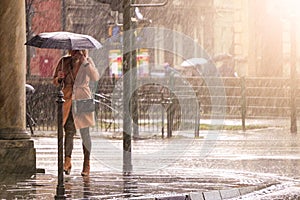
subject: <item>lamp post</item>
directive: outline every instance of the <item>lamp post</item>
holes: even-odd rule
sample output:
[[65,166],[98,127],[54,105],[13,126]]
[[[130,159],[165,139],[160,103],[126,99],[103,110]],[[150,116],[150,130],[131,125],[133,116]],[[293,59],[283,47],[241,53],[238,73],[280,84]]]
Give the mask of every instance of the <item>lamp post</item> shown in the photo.
[[[135,0],[123,0],[123,9],[118,9],[120,6],[113,6],[114,2],[118,4],[115,5],[120,5],[121,0],[113,0],[111,5],[113,10],[120,10],[119,11],[123,10],[123,28],[124,32],[123,47],[123,64],[122,73],[125,78],[123,80],[123,174],[130,175],[132,171],[132,156],[131,152],[132,148],[131,146],[132,132],[134,133],[133,137],[138,137],[138,105],[136,92],[133,93],[132,89],[136,88],[137,79],[136,58],[136,39],[134,31],[135,31],[136,25],[132,20],[133,12],[132,8],[139,7],[159,7],[163,6],[167,4],[168,0],[152,4],[135,4]],[[132,118],[135,123],[134,128],[132,125]],[[105,3],[108,0],[97,0]],[[130,95],[133,94],[132,100],[130,102]],[[127,77],[126,72],[131,72]]]
[[57,200],[66,199],[65,192],[64,182],[63,167],[63,105],[64,101],[63,97],[64,95],[62,91],[62,84],[60,84],[60,85],[58,88],[57,99],[56,101],[58,106],[57,109],[57,113],[58,133],[57,137],[58,141],[58,182],[56,190],[56,194],[55,199]]

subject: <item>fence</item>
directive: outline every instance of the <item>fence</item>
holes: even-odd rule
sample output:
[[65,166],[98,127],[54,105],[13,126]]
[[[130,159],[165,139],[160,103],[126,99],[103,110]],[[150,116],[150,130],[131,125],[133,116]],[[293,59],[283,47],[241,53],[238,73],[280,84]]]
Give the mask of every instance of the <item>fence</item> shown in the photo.
[[[170,82],[165,83],[158,79],[145,80],[141,79],[140,86],[135,92],[137,96],[137,116],[138,122],[135,123],[141,133],[148,132],[160,134],[165,133],[170,134],[171,130],[181,131],[184,130],[191,130],[196,132],[199,127],[199,119],[211,119],[216,118],[245,120],[250,119],[288,119],[291,114],[291,94],[290,79],[280,78],[205,78],[185,77],[177,78],[175,77],[170,86]],[[95,97],[99,100],[96,110],[96,117],[97,123],[94,129],[98,131],[118,132],[122,132],[122,113],[123,109],[122,96],[122,86],[107,84],[97,86],[96,94],[102,94]],[[56,88],[52,86],[51,81],[43,79],[44,80],[26,80],[35,87],[36,91],[32,96],[28,97],[29,111],[33,117],[37,122],[36,130],[56,130]],[[296,102],[299,102],[299,95],[296,95]]]

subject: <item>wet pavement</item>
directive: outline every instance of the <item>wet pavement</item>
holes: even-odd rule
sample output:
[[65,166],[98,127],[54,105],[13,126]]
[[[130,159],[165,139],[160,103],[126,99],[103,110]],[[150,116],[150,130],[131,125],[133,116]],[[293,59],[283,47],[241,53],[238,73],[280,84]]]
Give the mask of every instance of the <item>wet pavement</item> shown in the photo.
[[[124,177],[122,171],[123,166],[122,155],[122,142],[118,133],[114,134],[92,132],[93,141],[91,167],[91,175],[87,178],[81,177],[82,161],[81,138],[76,138],[72,161],[73,165],[71,175],[65,177],[65,187],[67,199],[135,199],[145,197],[150,198],[162,196],[172,196],[196,193],[207,194],[208,200],[208,192],[217,192],[218,197],[209,199],[260,199],[298,199],[300,195],[300,136],[291,134],[287,128],[270,128],[247,131],[201,131],[200,138],[194,139],[192,133],[174,133],[174,139],[161,139],[158,135],[146,134],[141,139],[132,142],[132,157],[133,173]],[[0,185],[0,199],[54,199],[57,183],[57,140],[53,132],[38,133],[32,138],[35,142],[35,146],[37,153],[37,168],[44,169],[46,173],[38,173],[30,177],[2,177]],[[233,198],[222,198],[222,191],[231,191]],[[249,190],[241,195],[242,189]]]

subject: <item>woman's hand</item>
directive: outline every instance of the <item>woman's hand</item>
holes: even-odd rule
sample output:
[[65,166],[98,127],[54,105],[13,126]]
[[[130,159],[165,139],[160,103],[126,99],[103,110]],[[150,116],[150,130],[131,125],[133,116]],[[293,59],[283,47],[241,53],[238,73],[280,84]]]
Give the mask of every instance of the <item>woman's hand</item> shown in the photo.
[[81,55],[80,59],[81,63],[88,63],[88,60],[86,56],[82,55]]
[[81,50],[73,50],[71,51],[71,55],[72,59],[76,62],[75,63],[79,62],[80,64],[84,64],[84,66],[87,66],[89,63],[88,58],[88,54],[86,51],[85,53]]
[[82,64],[83,62],[83,66],[86,67],[90,64],[87,57],[83,55],[82,54],[81,60],[80,60]]

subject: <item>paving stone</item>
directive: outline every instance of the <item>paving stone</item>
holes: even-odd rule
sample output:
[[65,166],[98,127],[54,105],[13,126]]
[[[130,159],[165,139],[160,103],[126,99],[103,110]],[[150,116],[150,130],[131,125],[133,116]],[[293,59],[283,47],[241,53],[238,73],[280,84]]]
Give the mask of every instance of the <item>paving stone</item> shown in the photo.
[[222,200],[221,196],[219,191],[207,191],[209,192],[205,192],[203,193],[204,197],[205,200]]
[[237,197],[240,196],[240,191],[237,189],[230,189],[228,190],[220,190],[220,192],[222,199],[231,198]]
[[204,200],[203,193],[201,192],[194,192],[189,194],[190,200]]
[[256,188],[258,187],[254,186],[250,186],[248,187],[244,187],[239,189],[241,195],[243,195],[256,191]]

